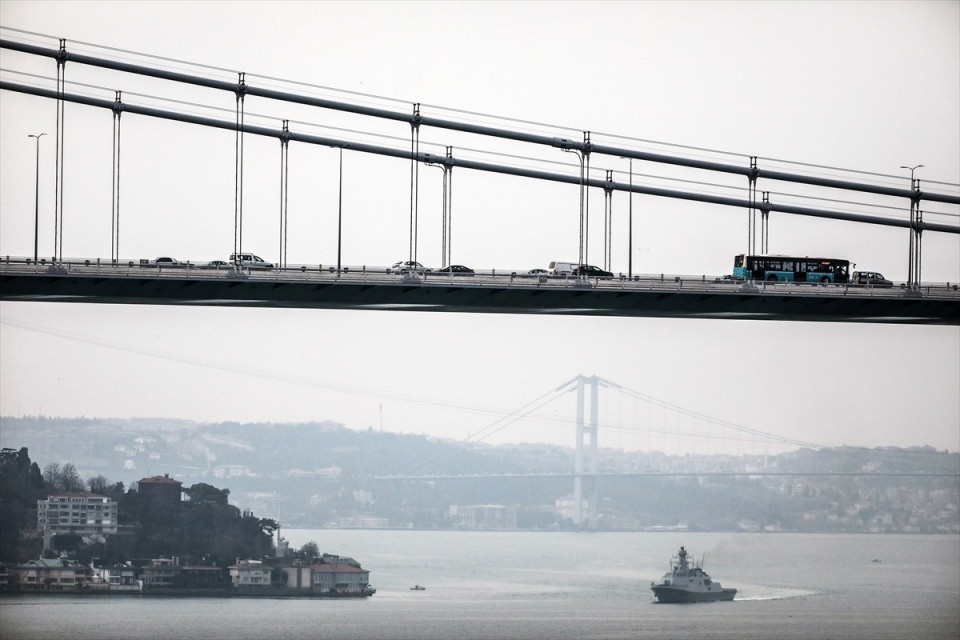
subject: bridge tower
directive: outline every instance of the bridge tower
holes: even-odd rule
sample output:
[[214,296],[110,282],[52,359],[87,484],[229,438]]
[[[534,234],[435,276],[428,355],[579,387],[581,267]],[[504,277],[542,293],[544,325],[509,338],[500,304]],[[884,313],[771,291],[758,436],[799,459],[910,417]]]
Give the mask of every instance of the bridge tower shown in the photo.
[[[595,475],[584,477],[584,473],[595,474],[597,470],[596,456],[597,450],[598,406],[598,389],[602,382],[597,376],[586,376],[578,375],[575,379],[576,384],[577,404],[574,493],[574,520],[577,525],[595,530],[597,524],[598,498],[597,479]],[[585,389],[588,385],[590,389],[589,402],[589,424],[585,423]],[[586,508],[584,508],[584,499],[586,493]]]

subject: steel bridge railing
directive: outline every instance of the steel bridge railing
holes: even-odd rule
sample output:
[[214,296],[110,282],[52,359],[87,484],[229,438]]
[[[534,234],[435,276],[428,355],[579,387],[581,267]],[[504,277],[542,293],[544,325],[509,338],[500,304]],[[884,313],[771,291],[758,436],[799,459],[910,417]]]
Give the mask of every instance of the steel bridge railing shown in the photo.
[[843,296],[890,299],[928,297],[960,301],[960,282],[934,282],[922,284],[919,290],[909,289],[904,281],[889,287],[843,283],[793,283],[737,280],[725,275],[655,274],[636,275],[616,274],[611,278],[556,276],[513,269],[493,269],[476,271],[472,274],[438,273],[427,270],[416,273],[399,271],[388,266],[363,265],[341,266],[317,264],[267,268],[238,267],[186,262],[175,265],[157,264],[139,259],[125,259],[114,262],[98,258],[74,258],[53,262],[45,259],[35,262],[30,258],[6,256],[0,259],[0,275],[36,274],[123,278],[132,276],[165,279],[179,279],[333,283],[340,282],[423,286],[452,284],[472,288],[497,288],[588,289],[642,291],[772,294],[798,296]]

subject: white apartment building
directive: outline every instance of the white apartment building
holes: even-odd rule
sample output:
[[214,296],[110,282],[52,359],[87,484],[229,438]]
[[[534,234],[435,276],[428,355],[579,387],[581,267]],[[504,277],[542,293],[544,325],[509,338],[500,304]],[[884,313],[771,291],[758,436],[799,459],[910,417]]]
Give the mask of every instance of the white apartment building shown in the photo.
[[101,495],[87,493],[53,494],[44,500],[38,500],[38,527],[43,534],[45,550],[51,548],[52,536],[60,534],[75,534],[83,536],[117,534],[118,506],[112,499]]

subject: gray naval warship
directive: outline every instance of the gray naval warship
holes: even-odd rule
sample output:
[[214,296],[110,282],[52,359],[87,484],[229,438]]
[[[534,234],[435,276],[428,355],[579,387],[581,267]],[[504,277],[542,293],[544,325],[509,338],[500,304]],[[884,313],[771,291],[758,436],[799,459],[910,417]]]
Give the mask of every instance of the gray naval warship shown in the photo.
[[651,588],[656,598],[659,603],[685,603],[696,602],[729,601],[733,600],[737,590],[732,588],[723,588],[719,582],[714,582],[701,566],[688,562],[686,549],[681,545],[677,558],[670,561],[671,570],[663,576],[660,584],[651,583]]

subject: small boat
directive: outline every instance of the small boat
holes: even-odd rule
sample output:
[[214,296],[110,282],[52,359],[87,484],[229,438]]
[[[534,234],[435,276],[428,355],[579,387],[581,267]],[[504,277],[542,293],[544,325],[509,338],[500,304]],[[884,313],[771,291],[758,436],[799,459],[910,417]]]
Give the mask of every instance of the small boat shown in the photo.
[[420,591],[426,590],[426,587],[417,584],[409,588],[411,589],[409,590]]
[[663,603],[678,603],[724,601],[732,601],[738,590],[731,588],[723,588],[719,582],[714,582],[708,574],[698,565],[688,562],[686,549],[681,545],[677,558],[670,561],[671,570],[664,575],[660,584],[651,583],[651,587],[658,602]]

